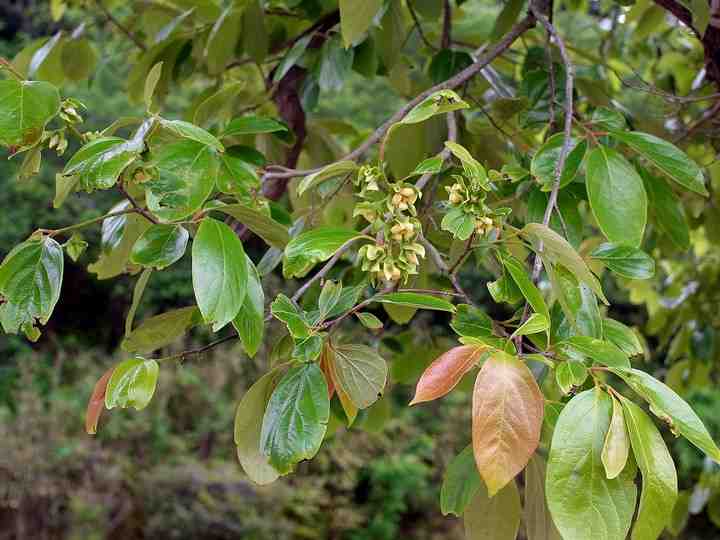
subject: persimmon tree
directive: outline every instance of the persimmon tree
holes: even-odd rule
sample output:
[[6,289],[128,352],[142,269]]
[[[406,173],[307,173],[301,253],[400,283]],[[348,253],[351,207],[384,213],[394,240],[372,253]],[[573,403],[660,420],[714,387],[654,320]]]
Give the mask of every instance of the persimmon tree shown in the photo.
[[[419,377],[412,405],[442,398],[468,377],[474,378],[470,443],[446,468],[440,503],[443,513],[464,517],[467,538],[515,539],[522,521],[528,538],[655,540],[669,524],[678,495],[677,474],[662,432],[684,438],[718,463],[720,451],[696,413],[678,393],[643,369],[644,336],[615,318],[604,290],[627,290],[671,336],[718,324],[712,307],[676,322],[658,295],[664,278],[697,271],[696,260],[717,253],[714,189],[720,181],[711,126],[718,109],[720,34],[709,1],[459,0],[268,0],[131,2],[50,1],[58,32],[29,45],[12,60],[0,59],[0,142],[19,165],[19,177],[30,180],[49,153],[68,157],[56,180],[55,208],[80,192],[114,191],[118,203],[97,218],[56,229],[39,229],[10,251],[0,267],[0,321],[4,330],[37,341],[61,294],[65,255],[76,261],[88,246],[81,231],[101,226],[100,257],[87,268],[100,279],[137,275],[121,348],[128,356],[99,379],[87,407],[86,430],[95,434],[102,409],[147,407],[165,368],[233,339],[268,370],[239,400],[234,431],[239,461],[250,478],[260,484],[273,482],[319,452],[331,421],[351,425],[394,386],[387,365],[395,352],[377,340],[378,331],[410,325],[416,310],[444,311],[459,344],[438,356]],[[123,116],[99,132],[82,129],[89,112],[72,95],[73,84],[92,78],[98,58],[96,45],[110,31],[128,40],[128,102],[143,105],[144,116]],[[384,78],[407,103],[370,134],[340,116],[327,120],[312,113],[329,93],[341,89],[350,77]],[[134,317],[151,275],[191,256],[194,303],[138,322]],[[201,348],[162,357],[162,350],[198,325],[219,336]],[[282,325],[286,333],[266,359],[257,356],[268,324]],[[281,272],[288,290],[270,299],[263,289],[263,276]],[[264,256],[252,261],[243,247],[252,234],[267,244]],[[180,107],[169,99],[182,91],[193,96]],[[492,320],[487,307],[508,317]]]

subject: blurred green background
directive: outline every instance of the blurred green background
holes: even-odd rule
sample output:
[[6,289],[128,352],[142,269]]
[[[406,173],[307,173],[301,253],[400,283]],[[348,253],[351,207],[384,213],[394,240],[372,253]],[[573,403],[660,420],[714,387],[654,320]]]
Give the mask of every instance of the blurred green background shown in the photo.
[[[351,430],[338,429],[312,462],[301,464],[297,473],[261,489],[249,483],[236,460],[232,434],[235,406],[245,391],[266,369],[232,346],[221,347],[187,364],[163,370],[154,400],[144,412],[116,410],[103,415],[97,437],[84,434],[85,405],[96,380],[110,365],[122,359],[116,352],[135,279],[129,276],[97,282],[84,268],[96,257],[99,231],[85,234],[92,248],[76,263],[67,260],[62,298],[42,338],[35,345],[15,336],[0,335],[0,538],[137,539],[147,538],[280,540],[295,539],[377,540],[462,538],[461,521],[440,515],[438,500],[442,476],[447,462],[470,441],[470,402],[468,389],[453,392],[448,398],[416,408],[407,407],[417,376],[432,358],[449,347],[445,317],[417,314],[408,332],[394,334],[395,353],[388,360],[404,381]],[[106,212],[115,201],[111,194],[74,195],[60,210],[53,210],[54,176],[62,161],[47,155],[40,176],[26,183],[16,180],[17,161],[0,161],[0,258],[38,227],[58,227]],[[101,43],[97,73],[91,81],[68,90],[92,111],[85,129],[97,129],[132,111],[122,91],[129,44],[107,39]],[[678,465],[683,504],[690,505],[691,518],[681,538],[720,538],[710,519],[720,519],[705,508],[706,494],[717,490],[720,477],[691,446],[677,440],[670,446]],[[344,116],[361,129],[377,125],[402,99],[379,81],[370,83],[357,79],[336,95],[324,97],[316,116],[322,117],[323,110]],[[29,41],[51,31],[43,2],[0,2],[0,55],[11,57]],[[153,274],[138,315],[139,319],[193,301],[188,257],[165,272]],[[688,396],[717,440],[720,436],[720,390],[704,389]],[[628,324],[642,326],[646,315],[617,292],[612,299],[613,315]],[[482,276],[470,273],[462,279],[475,298],[486,298]],[[208,336],[197,332],[175,347],[179,351],[207,342]],[[265,284],[268,297],[285,286],[280,275],[270,275]],[[261,245],[250,242],[247,250],[256,261]],[[647,368],[663,374],[662,358]],[[279,329],[273,325],[266,343],[273,343]],[[181,108],[188,96],[179,95],[175,106]],[[422,348],[426,355],[405,354]]]

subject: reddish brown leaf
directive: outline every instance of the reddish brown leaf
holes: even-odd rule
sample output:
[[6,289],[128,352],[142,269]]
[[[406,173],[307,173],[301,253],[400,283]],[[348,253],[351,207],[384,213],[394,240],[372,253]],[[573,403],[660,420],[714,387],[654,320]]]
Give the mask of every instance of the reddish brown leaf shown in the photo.
[[473,393],[472,432],[473,447],[476,464],[491,497],[508,484],[526,465],[539,444],[544,408],[544,399],[533,375],[524,363],[516,357],[497,350],[486,361],[477,377]]
[[410,405],[433,400],[442,397],[451,391],[468,371],[477,364],[483,354],[488,348],[475,345],[464,345],[452,349],[443,354],[430,364],[418,381],[415,395]]
[[105,395],[108,382],[114,370],[114,366],[104,373],[102,377],[97,382],[92,393],[87,406],[85,424],[87,434],[94,435],[97,430],[97,426],[101,413],[104,408]]

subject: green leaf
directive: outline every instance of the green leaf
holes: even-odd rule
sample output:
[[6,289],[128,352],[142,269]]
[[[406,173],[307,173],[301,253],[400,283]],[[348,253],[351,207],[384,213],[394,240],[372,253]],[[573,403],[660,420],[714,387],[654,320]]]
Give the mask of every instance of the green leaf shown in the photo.
[[603,107],[600,107],[593,112],[592,119],[592,123],[598,128],[604,130],[620,130],[625,129],[627,125],[624,116],[620,112]]
[[419,163],[410,175],[411,176],[417,176],[429,173],[434,174],[440,172],[444,163],[444,160],[441,155],[437,155],[426,159]]
[[135,315],[142,299],[147,284],[152,274],[152,268],[146,268],[141,273],[136,282],[133,292],[132,302],[125,321],[125,336],[128,336],[132,331]]
[[150,154],[157,170],[157,177],[144,184],[146,188],[147,207],[160,219],[168,221],[178,220],[188,217],[201,208],[214,189],[219,167],[216,152],[210,147],[202,143],[191,140],[184,140],[161,146]]
[[374,298],[375,301],[386,304],[391,304],[416,308],[441,311],[455,312],[455,308],[451,303],[446,300],[425,294],[406,292],[398,292],[396,293],[388,293],[379,295]]
[[413,124],[422,122],[434,116],[462,109],[470,108],[468,104],[460,98],[458,94],[451,90],[439,90],[429,96],[416,106],[401,120],[400,124]]
[[317,263],[329,259],[341,247],[347,242],[364,237],[358,232],[350,229],[326,227],[322,227],[301,234],[291,239],[285,247],[283,262],[283,274],[286,278],[297,277],[304,277]]
[[215,209],[233,217],[265,241],[268,245],[279,248],[283,248],[289,243],[289,236],[288,229],[264,213],[253,208],[240,204],[234,204],[219,206]]
[[642,475],[642,489],[638,512],[632,532],[631,540],[656,540],[670,521],[678,493],[675,465],[662,437],[650,417],[639,407],[623,397],[622,404],[635,458]]
[[355,315],[364,327],[373,330],[379,330],[384,326],[382,321],[374,315],[370,313],[364,312],[356,312]]
[[462,516],[466,508],[475,495],[484,488],[474,460],[472,445],[469,445],[451,461],[446,470],[443,479],[440,496],[441,511],[443,515],[454,514],[458,516]]
[[354,50],[343,48],[339,37],[333,37],[324,41],[320,54],[319,71],[317,75],[317,80],[321,91],[328,92],[339,91],[343,86],[345,81],[351,72],[354,58]]
[[556,366],[556,381],[563,394],[567,395],[583,385],[589,372],[583,363],[570,359],[568,359]]
[[591,258],[595,259],[600,261],[615,274],[631,279],[649,279],[655,274],[655,262],[650,256],[641,250],[633,247],[608,243],[604,243],[596,248],[591,254]]
[[545,316],[548,321],[550,320],[549,310],[545,301],[541,293],[532,281],[523,264],[512,256],[508,255],[502,257],[502,262],[522,292],[524,296],[535,312]]
[[[549,138],[538,150],[532,158],[530,169],[531,174],[548,190],[554,185],[556,178],[556,167],[564,142],[564,133],[557,133]],[[587,140],[578,141],[573,139],[570,146],[570,150],[567,155],[561,177],[560,188],[564,187],[575,178],[583,162],[587,149]]]
[[245,2],[246,8],[243,18],[242,32],[243,44],[243,49],[247,55],[260,65],[268,54],[269,42],[269,36],[265,18],[265,12],[259,0],[250,0]]
[[167,132],[175,136],[188,141],[192,141],[208,147],[220,152],[224,151],[224,147],[220,141],[213,135],[204,129],[189,122],[178,120],[172,120],[160,119],[160,127]]
[[603,234],[613,243],[637,247],[641,244],[647,218],[647,197],[641,178],[633,166],[616,150],[600,145],[589,153],[586,168],[586,185],[591,209]]
[[624,540],[629,530],[634,512],[637,493],[634,483],[635,466],[628,464],[618,478],[612,479],[606,477],[601,457],[605,436],[610,425],[612,404],[609,396],[598,388],[579,393],[564,408],[559,417],[555,428],[549,455],[546,484],[546,495],[553,520],[563,538],[577,540]]
[[259,274],[256,269],[250,258],[246,256],[246,263],[248,270],[248,275],[247,292],[242,307],[233,321],[233,325],[237,332],[241,340],[243,348],[249,357],[254,357],[262,343],[264,331],[264,294]]
[[358,165],[352,161],[338,161],[323,168],[319,171],[305,177],[298,186],[298,195],[302,196],[307,190],[317,186],[326,181],[341,176],[345,176],[353,173],[358,170]]
[[290,368],[280,381],[270,397],[263,419],[260,442],[261,452],[269,458],[270,465],[283,475],[291,472],[296,464],[305,459],[311,459],[318,451],[325,435],[329,418],[330,406],[326,381],[317,363],[307,363]]
[[336,283],[330,280],[327,280],[324,285],[319,296],[318,304],[319,310],[319,320],[323,321],[332,310],[338,302],[341,296],[343,287],[341,282]]
[[483,311],[471,305],[465,304],[461,304],[456,307],[456,311],[450,323],[451,328],[460,336],[473,337],[479,338],[491,336],[493,332],[492,321]]
[[47,323],[59,298],[63,277],[64,263],[62,247],[52,238],[46,236],[41,238],[33,238],[22,243],[11,250],[0,265],[0,323],[6,333],[18,333],[21,329],[31,341],[36,341],[41,332],[34,326],[38,323],[43,325]]
[[460,207],[452,207],[445,215],[442,220],[441,225],[442,230],[450,232],[454,238],[463,241],[467,240],[474,232],[476,223],[473,214],[466,212],[464,208]]
[[601,316],[596,297],[587,285],[578,282],[570,272],[562,266],[557,266],[547,263],[546,270],[553,290],[565,317],[560,323],[555,325],[555,337],[563,339],[575,335],[584,335],[599,338],[603,338],[603,329]]
[[333,354],[329,357],[329,365],[334,383],[350,400],[357,409],[364,409],[370,406],[382,396],[386,384],[388,371],[386,362],[375,350],[367,346],[350,344],[338,346],[329,346]]
[[262,426],[267,404],[278,381],[280,373],[278,369],[274,369],[264,375],[250,387],[239,403],[236,412],[234,426],[234,439],[237,450],[237,455],[243,469],[252,481],[260,485],[265,485],[274,482],[280,475],[269,463],[268,457],[261,453],[260,448]]
[[607,478],[612,479],[618,477],[627,464],[630,447],[630,442],[623,413],[623,407],[617,399],[611,396],[612,400],[612,415],[609,427],[605,439],[601,457]]
[[649,197],[651,210],[655,217],[655,222],[662,232],[668,236],[673,243],[680,249],[687,250],[690,246],[690,235],[688,223],[683,206],[681,202],[664,179],[651,175],[643,169],[639,170]]
[[109,189],[114,186],[123,170],[135,160],[142,149],[121,138],[115,137],[103,137],[89,142],[76,152],[66,165],[62,174],[67,177],[76,176],[81,190],[90,192],[96,189]]
[[339,0],[341,32],[344,46],[348,48],[360,42],[363,37],[372,24],[377,13],[383,5],[382,0]]
[[244,7],[243,3],[234,3],[224,9],[221,15],[215,22],[208,36],[204,52],[209,74],[214,75],[219,75],[225,70],[227,65],[234,57],[235,53],[240,37]]
[[188,230],[178,225],[172,225],[156,224],[147,229],[136,242],[131,252],[130,259],[132,263],[161,270],[169,266],[181,258],[185,252],[189,236]]
[[280,132],[288,132],[287,125],[273,118],[252,115],[232,119],[222,134],[223,137],[248,135],[253,134],[271,133]]
[[145,320],[124,338],[120,346],[124,351],[137,354],[147,354],[171,344],[186,333],[189,329],[202,323],[202,315],[196,306],[189,306],[157,315]]
[[249,157],[244,151],[245,147],[237,145],[227,148],[225,153],[220,156],[220,168],[217,179],[217,189],[224,193],[234,194],[239,200],[245,199],[250,200],[254,198],[253,193],[259,191],[260,187],[260,182],[256,169],[256,165],[248,161]]
[[547,331],[550,327],[550,321],[546,316],[538,313],[532,313],[529,318],[514,331],[511,337],[530,335]]
[[192,245],[192,269],[193,287],[199,308],[206,323],[213,325],[213,330],[218,331],[235,318],[243,304],[247,288],[248,272],[245,255],[242,244],[230,227],[223,223],[206,217],[201,223]]
[[88,244],[83,238],[81,234],[76,232],[71,237],[63,246],[67,254],[73,262],[77,262],[81,255],[84,253],[88,246]]
[[529,223],[523,229],[523,233],[531,238],[536,248],[543,244],[543,259],[547,259],[554,264],[560,264],[566,268],[580,281],[586,284],[604,303],[608,304],[597,278],[592,274],[584,261],[570,244],[553,230],[539,223]]
[[31,81],[1,80],[0,85],[0,145],[11,147],[25,148],[36,144],[42,136],[45,126],[60,111],[60,96],[57,88],[47,82]]
[[640,370],[625,368],[611,368],[611,371],[624,380],[628,385],[651,405],[651,411],[662,420],[668,424],[674,433],[679,433],[713,460],[720,463],[720,451],[700,419],[688,404],[670,388],[650,375]]
[[298,61],[305,52],[313,35],[311,34],[296,41],[294,45],[288,51],[283,58],[278,64],[273,77],[273,83],[278,83]]
[[609,341],[615,345],[626,354],[630,356],[640,355],[644,353],[644,349],[635,331],[623,324],[613,319],[608,318],[604,318],[602,325],[605,339]]
[[640,154],[673,180],[689,190],[704,196],[708,196],[703,174],[699,166],[681,150],[671,143],[653,135],[640,132],[617,131],[611,130],[610,135],[615,139],[627,145]]
[[[98,261],[88,266],[88,271],[97,274],[97,279],[106,279],[114,277],[128,271],[129,256],[136,241],[151,224],[146,218],[137,214],[126,214],[104,219],[102,227],[102,238],[101,242],[102,252]],[[112,208],[111,212],[130,208],[130,202],[124,201]]]
[[302,362],[312,362],[318,359],[323,349],[325,334],[321,333],[322,334],[312,334],[307,337],[300,340],[296,341],[291,354],[292,359]]
[[116,366],[108,382],[105,397],[105,405],[108,410],[117,407],[125,408],[132,407],[138,410],[144,409],[152,399],[156,387],[159,370],[158,362],[151,359],[147,360],[139,358],[125,360]]
[[573,336],[559,343],[556,347],[560,350],[566,350],[575,351],[603,365],[611,367],[630,367],[628,356],[612,343],[588,336]]
[[464,517],[465,536],[467,540],[515,540],[519,529],[521,514],[521,505],[520,498],[516,483],[512,481],[496,495],[490,498],[484,489],[477,492],[466,509]]
[[465,174],[473,181],[479,182],[483,185],[487,185],[487,174],[484,167],[461,145],[452,141],[446,141],[445,146],[462,164]]
[[536,453],[530,460],[525,470],[525,488],[523,506],[523,514],[528,540],[561,540],[561,536],[554,524],[547,505],[545,493],[546,475],[546,464],[543,458]]
[[290,333],[294,338],[299,339],[307,338],[310,334],[311,329],[308,321],[304,314],[296,305],[293,301],[283,294],[278,294],[277,298],[271,303],[271,313],[277,319],[285,323]]
[[145,105],[147,111],[151,111],[152,107],[153,97],[159,80],[162,73],[163,62],[161,61],[154,65],[150,70],[145,80],[145,83],[143,95]]

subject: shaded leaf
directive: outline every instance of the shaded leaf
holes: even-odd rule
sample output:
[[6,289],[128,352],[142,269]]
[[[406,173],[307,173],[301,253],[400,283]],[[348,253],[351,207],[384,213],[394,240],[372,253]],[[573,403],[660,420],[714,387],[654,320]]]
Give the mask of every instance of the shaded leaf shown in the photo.
[[466,508],[473,498],[480,490],[485,491],[474,460],[472,445],[469,445],[451,461],[446,470],[443,479],[440,496],[441,511],[443,515],[454,514],[458,516],[462,516]]
[[202,323],[202,317],[197,307],[189,306],[164,313],[148,318],[125,337],[121,344],[121,348],[125,351],[138,354],[147,354],[153,351],[164,347],[172,343],[193,327]]
[[649,279],[655,274],[655,261],[647,254],[639,249],[629,246],[606,243],[597,247],[591,254],[592,258],[600,261],[615,274],[631,279]]

